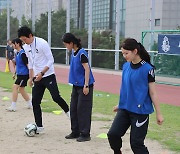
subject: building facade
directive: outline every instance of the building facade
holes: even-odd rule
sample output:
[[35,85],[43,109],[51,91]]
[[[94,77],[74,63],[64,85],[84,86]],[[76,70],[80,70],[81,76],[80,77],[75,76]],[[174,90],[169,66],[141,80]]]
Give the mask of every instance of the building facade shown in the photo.
[[[103,31],[106,30],[114,32],[115,30],[115,26],[116,20],[115,22],[116,16],[115,17],[116,11],[116,0],[92,0],[92,28],[95,30]],[[83,28],[87,29],[88,27],[89,22],[88,15],[89,4],[89,0],[70,0],[70,11],[71,9],[70,15],[74,22],[75,29],[76,28]],[[121,5],[120,7],[121,13],[120,26],[121,24],[120,33],[123,37],[124,35],[125,29],[125,0],[120,0]]]
[[[26,19],[31,19],[32,17],[32,5],[34,1],[34,7],[35,15],[36,19],[39,19],[41,14],[48,12],[48,2],[52,3],[51,4],[52,11],[56,11],[55,12],[61,9],[66,9],[66,0],[50,0],[52,1],[46,0],[13,0],[12,3],[12,7],[11,7],[13,11],[12,14],[12,16],[17,17],[18,19],[22,17],[24,15]],[[22,11],[19,11],[20,10]]]
[[11,7],[11,1],[13,0],[0,0],[0,13],[2,13],[4,9],[5,10],[7,9],[7,5],[9,1],[9,7]]
[[[141,41],[141,37],[142,31],[149,30],[175,30],[180,24],[180,0],[139,0],[135,1],[129,0],[120,0],[120,37],[132,37],[140,41]],[[93,11],[92,22],[92,26],[93,30],[102,31],[106,30],[112,32],[113,35],[115,31],[116,19],[116,0],[92,0],[92,7]],[[48,4],[49,0],[13,0],[9,0],[10,8],[13,10],[12,15],[20,20],[23,14],[27,20],[32,18],[32,2],[34,1],[35,11],[35,18],[38,19],[42,13],[46,13],[48,10]],[[70,0],[70,16],[72,20],[73,18],[75,28],[83,28],[88,29],[89,20],[88,18],[89,0]],[[51,0],[52,11],[56,11],[62,8],[66,10],[67,0]],[[0,13],[2,10],[7,8],[7,0],[0,0]],[[154,2],[154,5],[151,3]]]
[[[120,35],[123,37],[132,37],[140,41],[141,41],[141,37],[142,31],[149,30],[175,30],[180,24],[180,0],[175,0],[171,1],[167,0],[139,0],[135,1],[129,0],[121,0],[120,13]],[[93,29],[98,30],[110,30],[115,31],[116,7],[116,0],[92,0],[93,10],[93,18],[92,25]],[[77,28],[88,28],[88,4],[89,0],[75,0],[70,0],[71,10],[71,18],[74,19],[74,26]],[[154,1],[154,6],[153,4]]]
[[[159,1],[154,0],[154,7],[152,4],[153,0],[137,0],[139,1],[126,0],[126,15],[125,22],[126,20],[125,29],[125,37],[133,37],[139,40],[140,42],[141,38],[141,35],[142,31],[148,30],[152,30],[150,25],[152,24],[152,29],[155,30],[176,30],[180,24],[180,0],[174,0],[170,1],[168,0],[157,0]],[[154,9],[154,12],[151,11]],[[155,38],[156,40],[156,35]]]

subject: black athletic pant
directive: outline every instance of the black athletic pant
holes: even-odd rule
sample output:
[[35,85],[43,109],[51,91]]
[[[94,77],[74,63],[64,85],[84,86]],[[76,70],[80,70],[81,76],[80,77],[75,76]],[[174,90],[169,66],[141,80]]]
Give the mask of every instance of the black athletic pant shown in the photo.
[[92,111],[93,93],[93,86],[89,87],[89,91],[88,95],[84,95],[83,91],[83,87],[81,87],[73,86],[72,90],[71,99],[70,109],[71,121],[71,129],[73,133],[82,135],[83,136],[90,136],[91,118]]
[[108,133],[108,137],[109,143],[111,147],[114,151],[114,154],[116,154],[120,153],[120,150],[122,146],[122,141],[121,137],[126,133],[127,129],[131,126],[130,135],[130,142],[131,148],[134,153],[135,154],[149,154],[148,149],[145,147],[144,142],[145,137],[147,133],[148,126],[149,120],[149,115],[141,114],[137,114],[130,112],[126,110],[120,109],[117,113],[110,129]]
[[47,88],[49,91],[52,97],[53,101],[54,101],[65,111],[63,112],[68,112],[69,110],[69,108],[67,104],[64,99],[60,96],[57,84],[55,75],[53,74],[51,75],[43,78],[39,81],[38,82],[34,82],[34,87],[32,89],[32,102],[34,115],[35,121],[38,127],[42,127],[42,115],[41,106],[40,108],[41,101],[43,97],[45,89]]

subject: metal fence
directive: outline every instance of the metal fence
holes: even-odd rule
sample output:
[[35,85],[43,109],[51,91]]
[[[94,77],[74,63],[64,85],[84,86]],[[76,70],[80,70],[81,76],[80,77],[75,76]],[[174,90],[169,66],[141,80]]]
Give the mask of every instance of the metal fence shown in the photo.
[[[152,64],[154,64],[156,68],[156,74],[164,76],[178,77],[179,79],[180,75],[180,56],[176,55],[162,55],[157,53],[159,52],[155,51],[149,51],[149,53],[151,56],[151,60]],[[87,52],[91,51],[92,55],[92,59],[91,64],[92,67],[110,69],[115,69],[115,53],[117,52],[121,53],[121,50],[116,51],[118,50],[99,49],[85,49]],[[51,49],[54,57],[55,63],[60,64],[64,64],[69,65],[70,57],[71,52],[70,54],[69,52],[67,55],[66,48],[58,48],[52,47]],[[125,61],[125,60],[122,55],[123,54],[119,54],[119,60],[117,65],[119,66],[119,70],[121,70],[122,66]],[[0,57],[5,57],[5,47],[7,46],[1,45],[0,46]]]

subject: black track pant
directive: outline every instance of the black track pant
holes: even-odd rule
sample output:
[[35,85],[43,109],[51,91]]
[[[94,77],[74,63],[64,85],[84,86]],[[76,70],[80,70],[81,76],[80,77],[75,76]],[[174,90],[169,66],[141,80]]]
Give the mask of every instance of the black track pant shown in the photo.
[[89,87],[89,91],[88,95],[84,95],[82,87],[73,86],[71,97],[70,111],[71,119],[71,128],[72,132],[78,134],[86,136],[90,136],[91,120],[92,109],[93,95],[93,87]]
[[32,102],[34,115],[35,121],[38,127],[42,127],[42,115],[41,106],[40,108],[41,101],[43,97],[45,89],[47,88],[49,91],[52,97],[53,101],[54,101],[65,111],[63,112],[68,112],[69,110],[69,108],[67,104],[64,99],[60,96],[57,84],[55,75],[53,74],[51,75],[43,78],[39,81],[38,82],[34,82],[34,87],[32,89]]
[[121,137],[124,136],[124,135],[129,127],[131,127],[130,134],[130,142],[131,148],[134,153],[135,154],[149,154],[148,150],[145,146],[144,144],[144,140],[146,136],[148,127],[149,119],[149,115],[141,114],[137,114],[130,112],[126,110],[120,109],[117,113],[110,129],[108,133],[108,137],[109,143],[115,154],[119,152],[120,154],[120,150],[122,146],[122,141]]

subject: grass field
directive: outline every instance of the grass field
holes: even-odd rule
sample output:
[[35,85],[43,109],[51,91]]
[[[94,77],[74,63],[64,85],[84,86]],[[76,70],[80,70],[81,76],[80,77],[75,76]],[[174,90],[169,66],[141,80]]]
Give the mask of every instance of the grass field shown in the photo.
[[[165,120],[163,125],[161,126],[157,125],[156,122],[156,118],[154,112],[150,117],[150,123],[147,137],[158,141],[164,145],[171,150],[178,152],[180,152],[180,107],[173,106],[164,104],[161,104],[161,110],[163,114]],[[120,96],[113,94],[98,91],[94,91],[94,95],[93,100],[94,98],[93,110],[93,120],[112,120],[115,115],[112,111],[113,106],[117,105]],[[54,103],[53,102],[50,95],[48,91],[46,89],[42,104],[42,108],[44,112],[51,112],[54,110],[59,110],[59,107]],[[12,79],[12,75],[13,74],[9,73],[0,72],[0,87],[6,88],[9,92],[11,92],[11,88],[14,82]],[[68,102],[70,102],[71,88],[69,85],[61,84],[59,84],[59,89],[64,99]],[[31,93],[31,88],[27,86],[26,90],[30,93]],[[102,115],[102,117],[98,117],[94,116],[96,113]],[[104,117],[103,115],[109,115]]]

